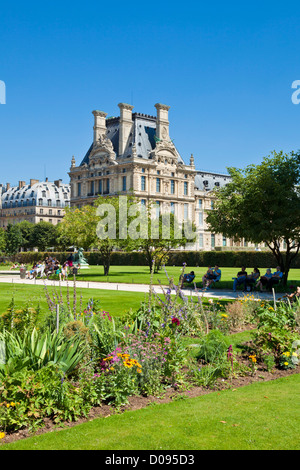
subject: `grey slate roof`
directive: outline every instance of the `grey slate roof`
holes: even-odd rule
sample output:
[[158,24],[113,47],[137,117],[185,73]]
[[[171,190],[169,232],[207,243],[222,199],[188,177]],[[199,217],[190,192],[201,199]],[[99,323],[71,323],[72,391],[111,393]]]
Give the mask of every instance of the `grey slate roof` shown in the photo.
[[17,186],[11,187],[1,195],[2,203],[2,207],[5,208],[23,206],[32,206],[39,205],[48,206],[48,201],[51,201],[51,207],[57,207],[57,201],[61,202],[59,207],[64,207],[70,200],[70,186],[67,184],[61,184],[58,188],[54,183],[45,181],[36,183],[31,186],[28,184],[20,188]]
[[[156,126],[156,118],[145,114],[133,113],[132,115],[133,123],[132,130],[129,136],[123,157],[132,157],[132,147],[134,143],[136,147],[136,153],[139,158],[149,159],[149,155],[152,150],[154,150],[156,144],[155,140]],[[117,158],[120,157],[119,152],[119,117],[114,117],[116,118],[106,118],[107,136],[112,142]],[[82,161],[80,165],[88,164],[89,160],[89,156],[94,145],[92,144]],[[178,161],[185,163],[178,152]]]
[[195,177],[195,187],[200,190],[205,191],[210,191],[218,187],[221,187],[225,185],[230,181],[230,177],[229,175],[217,173],[201,171],[197,171],[197,173]]

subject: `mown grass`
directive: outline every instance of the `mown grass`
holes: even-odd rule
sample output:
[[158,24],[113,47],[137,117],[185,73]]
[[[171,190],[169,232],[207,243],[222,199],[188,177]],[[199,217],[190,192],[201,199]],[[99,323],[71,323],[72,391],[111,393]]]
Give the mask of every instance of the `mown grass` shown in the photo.
[[122,414],[113,414],[107,418],[101,418],[75,426],[75,427],[33,437],[2,446],[2,450],[178,450],[299,450],[298,416],[296,403],[299,403],[300,375],[296,374],[289,377],[263,383],[255,383],[241,388],[211,393],[207,395],[190,399],[187,392],[186,399],[176,400],[167,404],[152,405],[140,410],[126,412]]
[[[79,281],[100,282],[126,283],[131,284],[149,284],[151,280],[151,275],[147,266],[111,266],[110,271],[108,276],[103,275],[103,266],[90,266],[89,269],[85,269],[81,271],[77,278]],[[152,283],[156,285],[160,283],[164,285],[168,285],[168,277],[174,280],[176,286],[179,281],[179,277],[182,271],[183,267],[177,266],[169,266],[164,269],[163,267],[158,273],[153,274]],[[235,277],[240,268],[230,267],[221,267],[222,273],[221,280],[215,284],[214,288],[219,289],[227,289],[231,290],[233,283],[232,278]],[[207,267],[193,267],[188,266],[184,269],[186,273],[193,270],[196,275],[195,282],[198,288],[202,288],[202,276],[207,272]],[[292,269],[289,274],[288,285],[300,285],[300,269]],[[252,266],[247,268],[248,274],[254,270]],[[261,275],[265,274],[266,269],[260,268]],[[275,288],[279,291],[283,290],[281,286]]]
[[[82,295],[82,305],[85,306],[91,298],[98,300],[103,310],[107,311],[114,316],[123,316],[131,309],[138,309],[140,305],[149,295],[137,292],[127,292],[123,291],[113,292],[109,290],[81,288],[76,288],[77,305],[80,306],[80,298]],[[13,298],[16,306],[20,308],[28,304],[36,309],[40,305],[41,311],[44,312],[48,311],[48,307],[45,290],[43,286],[35,285],[0,283],[0,314],[5,312]],[[62,293],[65,305],[68,299],[68,290],[66,286],[61,288]],[[59,288],[55,290],[51,286],[47,288],[49,295],[53,298],[54,291],[60,296]],[[71,283],[69,290],[69,296],[71,300],[71,306],[73,301],[74,288]]]

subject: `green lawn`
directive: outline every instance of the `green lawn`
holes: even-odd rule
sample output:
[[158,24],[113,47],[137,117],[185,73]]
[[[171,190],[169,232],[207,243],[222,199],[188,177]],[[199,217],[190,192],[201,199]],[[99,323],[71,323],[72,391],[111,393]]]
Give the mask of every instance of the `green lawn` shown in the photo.
[[299,403],[300,375],[296,374],[285,378],[263,383],[256,383],[242,388],[216,392],[197,398],[177,400],[167,404],[152,405],[138,411],[130,411],[105,418],[101,418],[70,428],[45,434],[2,446],[2,450],[156,450],[296,450],[300,449],[298,417],[295,406]]
[[[122,316],[131,309],[138,309],[141,303],[147,298],[147,294],[142,293],[115,291],[113,293],[109,290],[102,290],[83,288],[76,288],[77,302],[78,307],[80,303],[80,297],[82,294],[82,304],[84,307],[91,298],[96,299],[100,301],[101,308],[114,316]],[[26,285],[18,284],[0,283],[0,313],[4,312],[9,305],[13,297],[17,306],[21,307],[28,302],[35,308],[40,304],[42,311],[46,311],[48,307],[46,299],[44,287],[36,285]],[[74,289],[71,283],[69,290],[69,295],[72,303]],[[67,287],[62,287],[64,301],[67,302]],[[52,296],[54,292],[53,287],[48,287],[48,293]],[[59,294],[59,288],[55,291]]]
[[[111,266],[109,276],[104,276],[102,266],[90,266],[89,269],[83,270],[80,273],[77,278],[81,281],[107,282],[137,284],[149,284],[151,279],[148,266]],[[166,271],[162,268],[160,272],[153,275],[153,284],[159,284],[160,282],[166,286],[168,283],[168,277],[173,279],[176,286],[178,283],[179,277],[182,271],[182,267],[178,266],[167,266]],[[232,289],[233,280],[232,279],[241,268],[227,267],[221,267],[222,273],[222,277],[220,282],[216,283],[215,287],[218,288]],[[195,272],[196,276],[195,280],[197,287],[202,287],[202,278],[208,268],[204,267],[191,267],[187,266],[185,270],[186,273],[193,270]],[[289,275],[289,279],[288,283],[293,285],[300,284],[300,269],[291,269]],[[261,274],[265,273],[266,269],[260,268]],[[251,267],[246,270],[251,273],[254,267]]]

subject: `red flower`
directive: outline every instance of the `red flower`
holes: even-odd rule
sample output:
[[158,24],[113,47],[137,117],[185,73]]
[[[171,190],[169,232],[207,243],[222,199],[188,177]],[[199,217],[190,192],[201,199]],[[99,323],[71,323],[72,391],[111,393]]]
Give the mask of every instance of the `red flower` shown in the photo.
[[172,317],[172,324],[176,324],[178,327],[180,324],[180,323],[179,319],[174,317],[173,319]]

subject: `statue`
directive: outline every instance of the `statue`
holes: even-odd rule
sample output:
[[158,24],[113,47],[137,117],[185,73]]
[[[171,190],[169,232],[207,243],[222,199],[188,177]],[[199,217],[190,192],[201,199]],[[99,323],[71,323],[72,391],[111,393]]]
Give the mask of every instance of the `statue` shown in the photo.
[[89,266],[87,261],[83,254],[83,248],[79,248],[77,253],[74,254],[74,265],[78,266],[79,264],[81,269],[87,269]]

